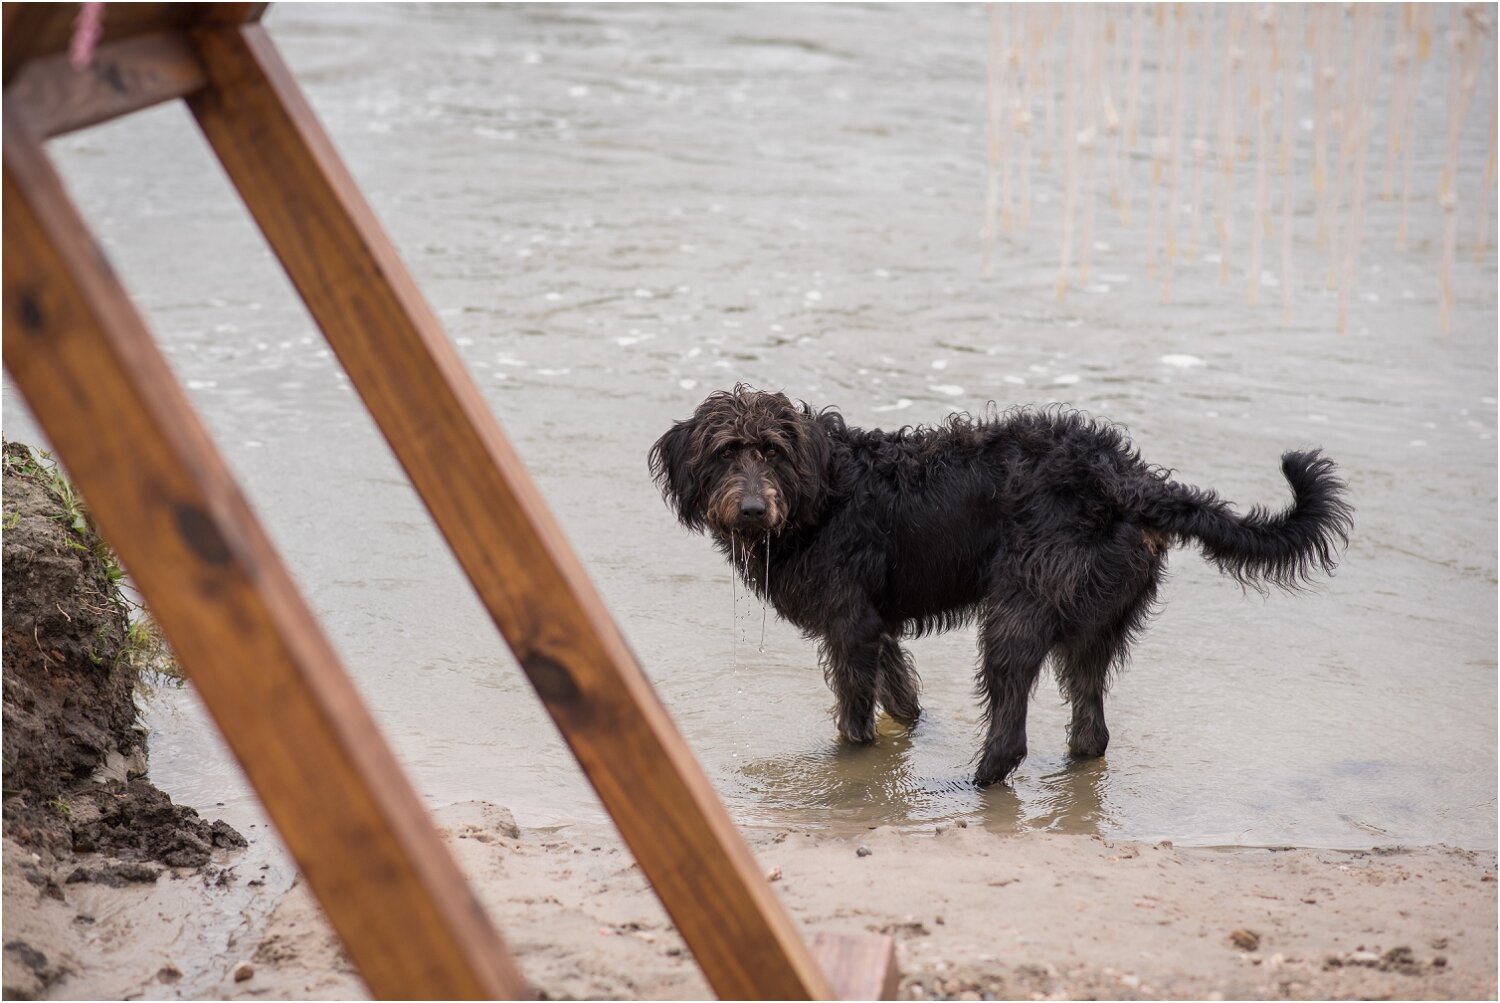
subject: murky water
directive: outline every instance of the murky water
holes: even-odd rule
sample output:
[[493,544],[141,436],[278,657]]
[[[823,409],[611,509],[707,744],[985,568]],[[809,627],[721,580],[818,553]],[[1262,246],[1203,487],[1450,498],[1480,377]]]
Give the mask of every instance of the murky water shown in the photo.
[[[1334,333],[1335,297],[1319,288],[1310,191],[1299,200],[1297,309],[1285,326],[1278,306],[1247,308],[1242,278],[1221,288],[1210,242],[1177,270],[1175,301],[1164,305],[1145,268],[1145,226],[1123,227],[1100,201],[1093,280],[1060,303],[1054,295],[1060,178],[1037,172],[1031,229],[1001,238],[994,277],[979,272],[984,143],[983,10],[972,7],[297,7],[274,8],[268,26],[581,554],[667,705],[739,821],[824,826],[921,823],[950,818],[1196,843],[1358,845],[1437,842],[1494,847],[1496,808],[1496,272],[1493,252],[1474,262],[1467,214],[1453,334],[1438,333],[1436,185],[1444,124],[1442,52],[1423,79],[1411,250],[1395,251],[1395,205],[1373,199],[1348,336]],[[1282,502],[1281,450],[1322,444],[1344,467],[1357,505],[1357,531],[1341,573],[1311,596],[1249,596],[1187,551],[1174,556],[1164,609],[1108,703],[1113,741],[1106,761],[1074,766],[1064,756],[1065,707],[1045,678],[1031,709],[1031,754],[1010,788],[978,792],[966,780],[978,742],[972,630],[914,643],[929,715],[912,735],[886,730],[873,750],[839,747],[811,645],[772,619],[760,651],[761,609],[742,595],[735,611],[725,563],[673,522],[645,474],[646,448],[708,391],[742,380],[841,408],[853,424],[933,422],[955,409],[1062,400],[1127,424],[1147,458],[1243,504]],[[65,174],[421,792],[434,804],[480,798],[511,806],[523,824],[599,820],[602,811],[184,111],[170,107],[52,143]],[[150,707],[155,778],[179,799],[246,818],[253,802],[189,692],[159,694]],[[1488,135],[1470,123],[1459,190],[1477,190]],[[6,384],[6,435],[36,437],[23,403]]]

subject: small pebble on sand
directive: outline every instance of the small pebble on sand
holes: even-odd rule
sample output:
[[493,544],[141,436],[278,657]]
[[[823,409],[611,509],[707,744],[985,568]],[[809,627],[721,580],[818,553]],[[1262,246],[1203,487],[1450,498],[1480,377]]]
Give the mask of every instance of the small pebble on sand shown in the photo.
[[241,962],[233,969],[233,980],[236,982],[244,982],[251,978],[254,974],[254,967],[247,962]]
[[856,851],[856,855],[860,857],[865,857],[871,855],[872,851],[866,846],[859,846]]
[[1229,934],[1230,941],[1237,947],[1245,951],[1254,951],[1258,949],[1260,942],[1260,937],[1256,932],[1240,927]]
[[766,877],[769,882],[778,882],[782,877],[782,869],[778,866],[770,869],[767,873]]

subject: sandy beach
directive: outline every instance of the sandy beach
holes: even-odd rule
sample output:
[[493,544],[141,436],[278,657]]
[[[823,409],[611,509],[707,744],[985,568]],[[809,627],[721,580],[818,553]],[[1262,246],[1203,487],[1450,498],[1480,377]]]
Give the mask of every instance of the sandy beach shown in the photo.
[[[1013,836],[970,825],[902,832],[885,827],[847,836],[790,830],[745,832],[759,861],[804,932],[887,932],[896,938],[904,998],[919,999],[1278,999],[1470,999],[1496,996],[1496,854],[1438,847],[1344,852],[1306,849],[1186,848],[1047,833]],[[68,886],[65,902],[51,898],[15,873],[25,852],[6,846],[5,938],[45,946],[49,966],[71,970],[46,992],[50,998],[174,998],[188,985],[204,998],[362,999],[365,989],[303,886],[268,896],[214,957],[199,955],[182,907],[222,907],[259,873],[236,862],[256,850],[219,854],[213,867],[146,886],[116,888]],[[453,850],[541,998],[707,998],[709,989],[628,852],[603,828],[517,829],[508,811],[472,802],[442,810],[437,817]],[[6,951],[6,994],[15,999],[14,962]]]

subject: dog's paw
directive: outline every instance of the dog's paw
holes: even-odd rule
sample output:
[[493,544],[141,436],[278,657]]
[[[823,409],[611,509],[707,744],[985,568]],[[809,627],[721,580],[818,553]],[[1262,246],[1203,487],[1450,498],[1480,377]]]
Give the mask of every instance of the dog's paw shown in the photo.
[[981,787],[1004,783],[1024,759],[1027,753],[1025,745],[998,751],[992,750],[986,752],[976,772],[975,783]]
[[866,745],[873,743],[876,738],[876,705],[872,693],[868,699],[840,700],[835,704],[834,717],[840,737],[851,744]]
[[974,775],[974,783],[981,787],[989,787],[995,784],[1004,784],[1022,763],[1026,756],[1026,748],[1022,747],[1019,751],[1013,751],[995,756],[986,756]]
[[1068,747],[1070,753],[1074,758],[1085,759],[1099,758],[1104,756],[1109,742],[1109,731],[1101,726],[1096,728],[1080,729],[1069,734]]
[[884,708],[888,716],[899,724],[908,729],[914,728],[923,713],[920,706],[915,704],[891,706],[885,703]]
[[876,736],[875,723],[872,716],[870,719],[856,722],[841,720],[838,728],[840,737],[847,742],[858,745],[866,745],[874,743]]

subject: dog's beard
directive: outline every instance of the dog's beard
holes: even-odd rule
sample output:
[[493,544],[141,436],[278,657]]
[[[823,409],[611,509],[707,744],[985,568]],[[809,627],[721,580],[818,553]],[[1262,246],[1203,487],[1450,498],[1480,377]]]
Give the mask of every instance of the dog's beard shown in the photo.
[[764,479],[760,496],[766,507],[764,519],[757,523],[743,522],[741,516],[741,507],[747,495],[748,486],[746,476],[736,473],[725,476],[706,504],[706,521],[719,535],[753,540],[779,533],[784,526],[788,511],[783,493],[770,478]]

